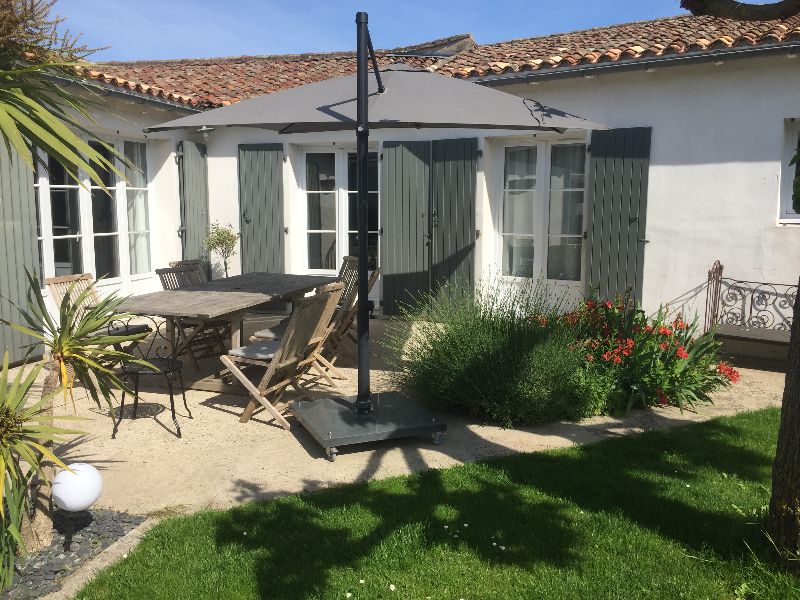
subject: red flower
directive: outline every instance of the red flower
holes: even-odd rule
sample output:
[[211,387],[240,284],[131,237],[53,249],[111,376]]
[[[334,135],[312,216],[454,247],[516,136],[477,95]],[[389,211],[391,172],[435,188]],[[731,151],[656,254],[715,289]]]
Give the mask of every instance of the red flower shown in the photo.
[[631,355],[631,350],[626,348],[622,352],[623,355],[627,357]]
[[593,362],[594,360],[594,356],[590,354],[587,354],[586,357],[586,361],[589,362]]
[[594,301],[590,300],[585,303],[586,308],[590,310],[594,309],[596,307],[596,303]]
[[621,363],[622,361],[622,360],[619,356],[615,356],[613,360],[614,363],[617,364]]
[[604,303],[605,308],[610,310],[611,309],[615,306],[613,304],[611,301],[607,300]]
[[718,365],[718,371],[728,379],[732,383],[737,383],[740,379],[740,375],[738,371],[733,367],[727,363],[723,361]]
[[607,351],[603,353],[602,358],[607,361],[611,360],[612,356],[612,355],[611,351]]
[[679,358],[683,359],[687,359],[689,356],[684,347],[685,346],[679,346],[677,350],[676,351],[676,356]]
[[667,327],[662,326],[658,328],[658,332],[660,335],[671,336],[673,332],[672,331],[671,329]]
[[659,345],[659,346],[662,350],[666,350],[669,348],[669,344],[666,342],[661,342]]
[[657,389],[656,391],[658,398],[659,403],[661,406],[665,406],[669,404],[669,400],[668,398],[661,389]]
[[648,333],[652,333],[653,329],[653,327],[649,325],[648,324],[645,328],[645,332]]

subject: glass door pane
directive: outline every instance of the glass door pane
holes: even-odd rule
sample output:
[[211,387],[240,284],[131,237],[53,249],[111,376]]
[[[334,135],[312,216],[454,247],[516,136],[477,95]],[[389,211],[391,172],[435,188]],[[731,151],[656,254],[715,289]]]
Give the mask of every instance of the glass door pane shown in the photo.
[[570,144],[568,145],[553,145],[551,153],[547,271],[547,279],[574,281],[580,281],[583,249],[584,189],[586,148],[584,144]]
[[505,148],[504,181],[504,188],[502,214],[502,273],[507,276],[532,278],[536,274],[534,249],[535,245],[537,164],[537,148],[533,146],[514,146]]
[[[378,268],[379,259],[378,255],[379,249],[378,239],[379,235],[379,203],[378,180],[378,160],[377,153],[372,152],[368,154],[368,243],[369,267],[371,271]],[[348,153],[347,157],[348,187],[348,254],[356,257],[358,253],[358,213],[357,190],[357,162],[355,153]]]
[[[91,165],[99,175],[108,192],[95,184],[90,185],[93,232],[94,236],[95,272],[97,278],[104,277],[119,277],[118,232],[116,199],[113,194],[116,183],[116,178],[114,172],[104,164],[96,163]],[[107,160],[113,162],[114,158],[109,149],[96,142],[90,142],[91,147]]]
[[307,233],[308,269],[336,270],[337,266],[337,201],[335,153],[308,153],[306,157]]
[[51,230],[54,259],[54,276],[78,274],[84,272],[82,259],[80,206],[79,191],[75,171],[69,172],[52,157],[48,157],[48,167],[47,171],[50,196]]

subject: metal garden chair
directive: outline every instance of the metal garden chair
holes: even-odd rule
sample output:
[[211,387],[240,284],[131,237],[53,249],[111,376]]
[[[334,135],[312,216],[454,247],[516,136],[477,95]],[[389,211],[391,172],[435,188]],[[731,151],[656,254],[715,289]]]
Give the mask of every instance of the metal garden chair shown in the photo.
[[[224,340],[230,336],[230,324],[225,321],[209,321],[201,324],[195,320],[187,318],[175,319],[175,324],[179,335],[190,341],[186,346],[186,350],[194,365],[199,368],[198,359],[225,352]],[[207,281],[202,272],[202,263],[193,261],[189,264],[156,270],[164,290],[178,290],[182,288],[199,285]]]

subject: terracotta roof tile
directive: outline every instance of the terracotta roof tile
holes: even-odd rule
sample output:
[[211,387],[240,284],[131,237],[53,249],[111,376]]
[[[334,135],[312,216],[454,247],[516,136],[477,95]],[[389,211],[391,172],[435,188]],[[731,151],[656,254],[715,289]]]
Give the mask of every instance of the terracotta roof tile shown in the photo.
[[464,78],[542,69],[567,69],[585,64],[634,60],[663,55],[722,50],[736,46],[751,46],[794,41],[800,34],[800,14],[787,19],[762,22],[745,22],[718,18],[684,15],[649,21],[630,23],[532,38],[528,38],[478,46],[460,53],[437,70],[442,73]]
[[[98,63],[79,67],[79,74],[108,84],[200,109],[227,105],[244,99],[356,72],[355,52],[334,52],[330,53],[262,56]],[[432,68],[439,62],[461,50],[474,47],[475,43],[470,34],[464,34],[406,47],[376,51],[380,65],[399,61],[421,68]]]

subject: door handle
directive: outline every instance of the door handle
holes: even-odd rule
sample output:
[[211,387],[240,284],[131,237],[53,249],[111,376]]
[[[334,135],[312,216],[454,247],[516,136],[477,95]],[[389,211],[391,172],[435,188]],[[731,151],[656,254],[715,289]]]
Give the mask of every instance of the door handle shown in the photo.
[[186,230],[187,229],[183,226],[182,226],[177,229],[177,234],[179,238],[183,238],[185,234]]

